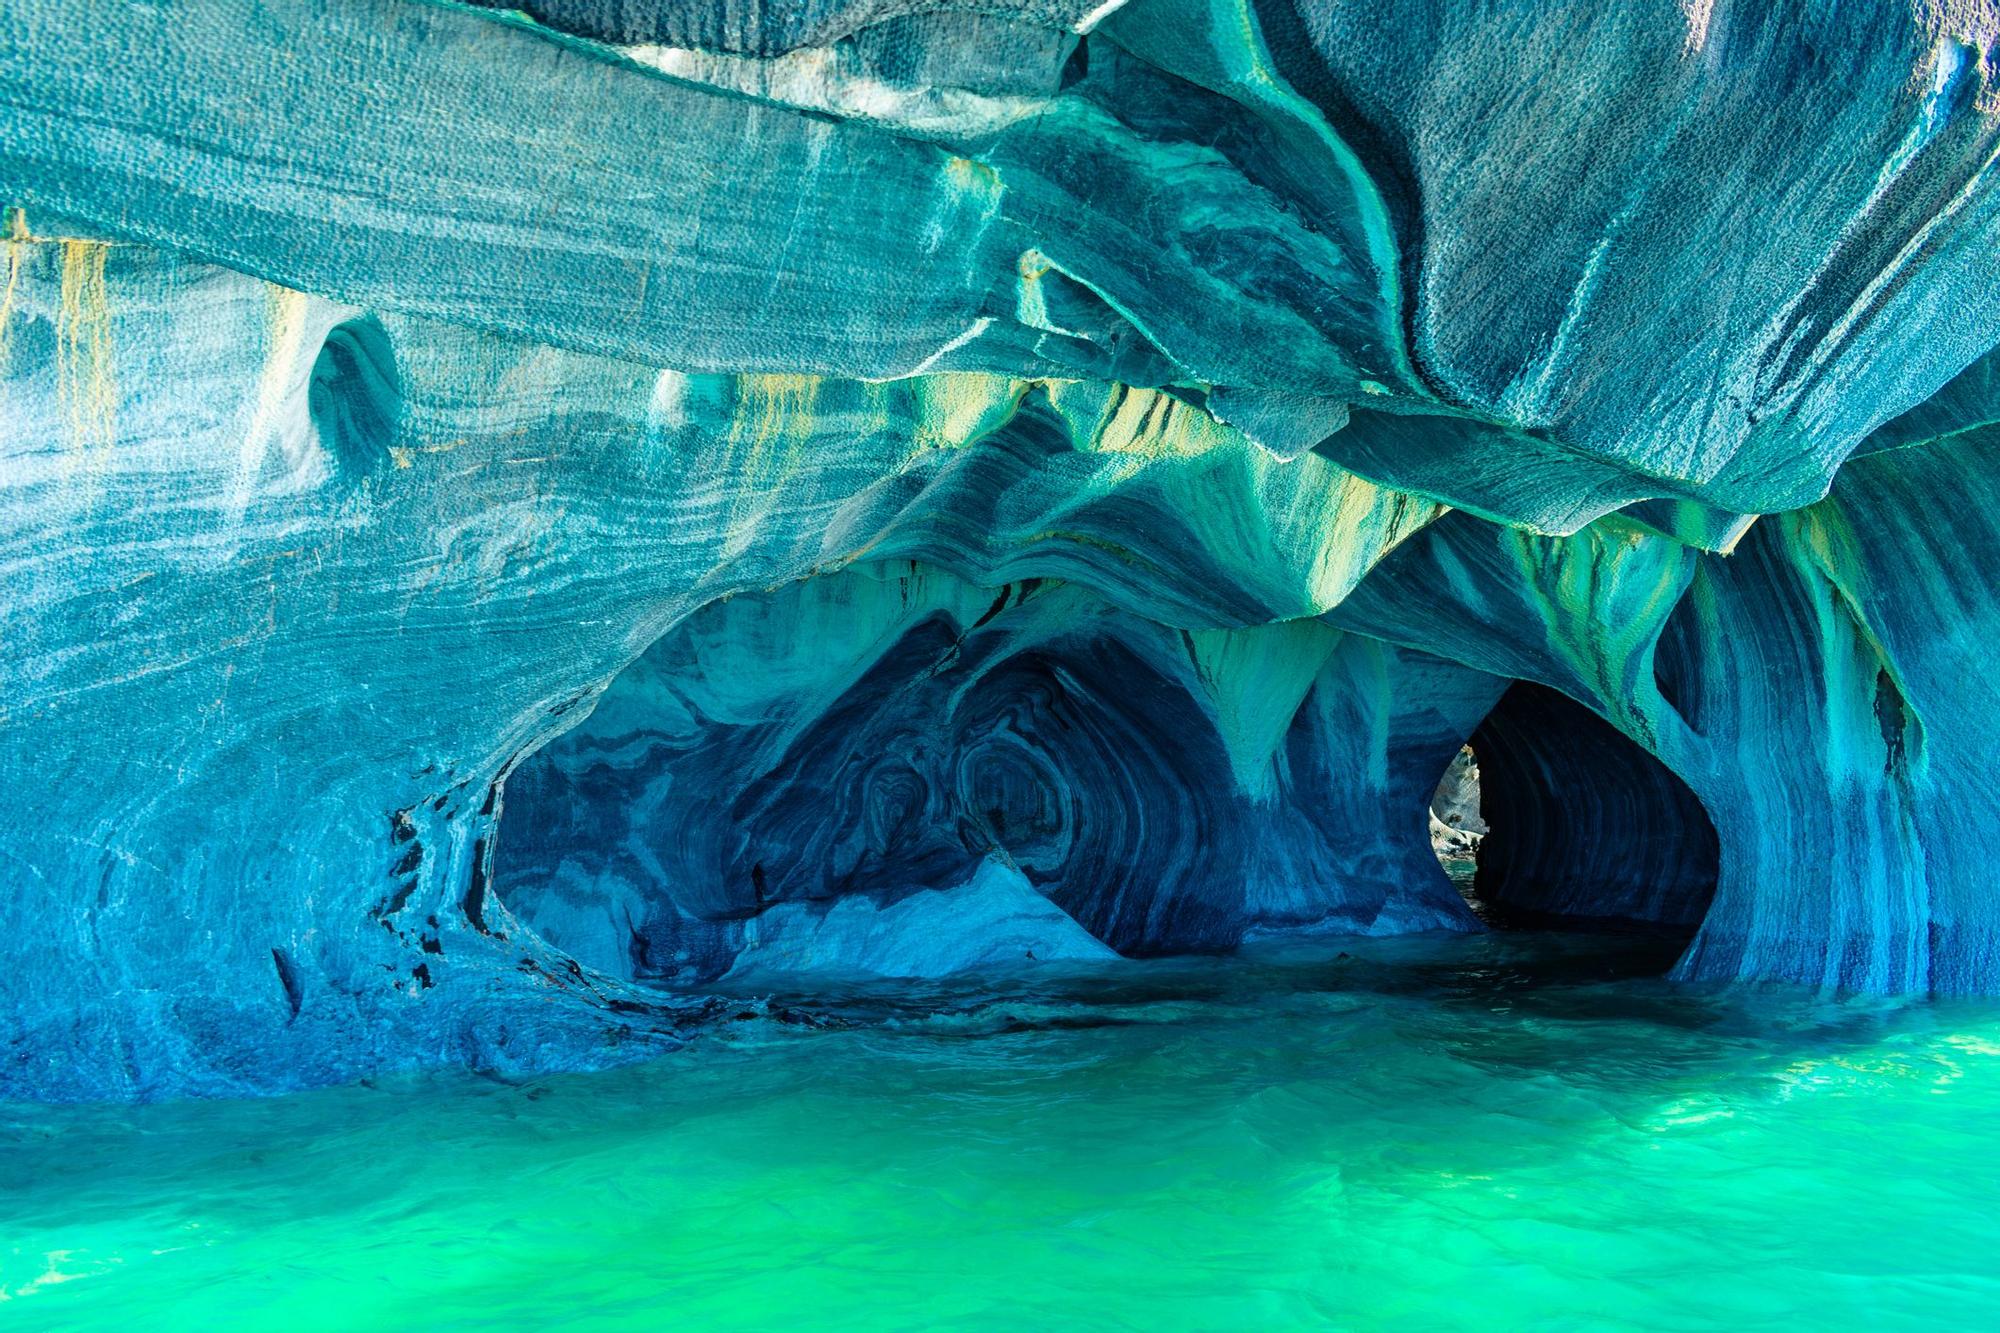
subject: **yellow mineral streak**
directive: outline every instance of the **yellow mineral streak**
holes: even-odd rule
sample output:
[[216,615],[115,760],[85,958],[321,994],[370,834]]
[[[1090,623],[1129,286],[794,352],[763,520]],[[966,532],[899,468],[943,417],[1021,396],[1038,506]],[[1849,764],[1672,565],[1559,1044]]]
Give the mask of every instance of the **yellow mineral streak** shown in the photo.
[[987,163],[961,156],[954,155],[947,160],[947,172],[953,184],[967,191],[998,188],[999,174]]
[[[1886,675],[1905,701],[1906,755],[1912,766],[1921,766],[1924,754],[1924,719],[1907,702],[1912,693],[1888,647],[1882,640],[1864,594],[1867,586],[1860,550],[1862,539],[1838,504],[1828,501],[1798,511],[1772,516],[1801,567],[1817,572],[1824,582],[1813,602],[1821,639],[1822,691],[1829,713],[1836,716],[1845,698],[1873,698],[1873,676]],[[1857,758],[1844,750],[1845,733],[1836,720],[1827,727],[1829,768],[1839,774],[1848,762],[1873,767],[1874,757]],[[1845,648],[1851,636],[1852,650]]]
[[781,502],[788,479],[795,475],[802,454],[812,447],[823,382],[819,376],[800,374],[752,374],[739,377],[736,409],[713,476],[724,489],[729,516],[726,550],[732,556],[748,549]]
[[918,451],[967,448],[995,432],[1014,416],[1030,388],[1032,382],[976,373],[949,373],[920,377],[908,382],[918,408],[914,437]]
[[727,443],[728,471],[752,484],[777,478],[772,469],[790,461],[783,446],[811,437],[821,384],[820,377],[802,374],[755,374],[742,377],[739,401]]
[[11,326],[22,262],[30,238],[24,209],[10,209],[6,247],[6,276],[4,293],[0,293],[0,393],[4,393],[10,343]]
[[1646,694],[1639,689],[1643,665],[1685,587],[1686,570],[1676,545],[1612,515],[1568,538],[1550,539],[1521,534],[1516,539],[1516,562],[1539,591],[1551,648],[1611,711],[1612,720],[1657,753],[1661,743]]
[[109,446],[115,438],[116,394],[110,309],[105,268],[109,247],[104,241],[61,240],[62,263],[57,333],[58,394],[69,420],[71,442],[75,447]]
[[[1328,468],[1332,497],[1331,509],[1317,524],[1318,545],[1310,572],[1309,596],[1315,609],[1329,609],[1344,600],[1383,556],[1446,511],[1443,506],[1385,488],[1354,475]],[[1295,467],[1274,461],[1263,464],[1267,469]]]
[[1230,444],[1249,447],[1237,431],[1160,391],[1116,385],[1060,383],[1049,386],[1051,400],[1070,422],[1072,438],[1081,451],[1123,456],[1119,465],[1099,473],[1093,484],[1100,492],[1129,482],[1155,463],[1193,458]]

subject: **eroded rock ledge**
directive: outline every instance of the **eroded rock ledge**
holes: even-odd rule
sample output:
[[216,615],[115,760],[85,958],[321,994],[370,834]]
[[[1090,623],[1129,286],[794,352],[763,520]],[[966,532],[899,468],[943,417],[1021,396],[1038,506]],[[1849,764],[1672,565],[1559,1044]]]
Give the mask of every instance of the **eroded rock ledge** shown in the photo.
[[[1554,880],[1543,909],[1700,920],[1678,975],[1885,991],[2000,992],[2000,914],[1976,826],[2000,705],[1991,568],[1999,554],[1994,15],[1985,5],[1321,4],[1314,0],[538,5],[527,14],[411,1],[143,6],[0,0],[0,178],[10,207],[0,319],[0,781],[2,1096],[52,1098],[264,1091],[450,1061],[517,1069],[589,1066],[674,1043],[725,1012],[702,988],[763,965],[929,974],[977,962],[1226,948],[1257,932],[1476,928],[1429,855],[1425,803],[1450,757],[1480,729],[1570,822],[1509,854]],[[1561,748],[1564,710],[1584,710],[1677,784],[1588,746]],[[1691,907],[1692,841],[1713,838],[1713,904]],[[1495,704],[1540,689],[1542,726]]]

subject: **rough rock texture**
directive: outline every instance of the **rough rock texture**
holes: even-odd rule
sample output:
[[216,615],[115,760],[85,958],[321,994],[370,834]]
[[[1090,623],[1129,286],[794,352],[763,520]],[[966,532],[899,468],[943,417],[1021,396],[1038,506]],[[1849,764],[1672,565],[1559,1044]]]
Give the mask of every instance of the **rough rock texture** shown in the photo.
[[[1220,948],[1254,930],[1464,923],[1424,848],[1427,795],[1509,681],[1533,681],[1590,710],[1684,781],[1714,824],[1719,884],[1680,974],[1898,991],[2000,992],[2000,912],[1973,827],[2000,708],[1990,567],[1999,556],[1994,39],[2000,20],[1985,3],[1634,4],[1248,0],[543,3],[518,12],[411,0],[134,5],[88,0],[0,0],[0,189],[11,207],[0,296],[0,963],[0,1095],[58,1097],[268,1090],[423,1064],[576,1067],[658,1048],[717,1018],[698,987],[759,949],[792,967],[931,972],[1030,952]],[[1669,862],[1603,820],[1605,889],[1663,902]]]
[[1477,759],[1469,746],[1464,746],[1447,767],[1432,795],[1429,810],[1429,825],[1433,852],[1456,881],[1470,876],[1475,868],[1480,844],[1490,830],[1482,815],[1480,795],[1480,773]]

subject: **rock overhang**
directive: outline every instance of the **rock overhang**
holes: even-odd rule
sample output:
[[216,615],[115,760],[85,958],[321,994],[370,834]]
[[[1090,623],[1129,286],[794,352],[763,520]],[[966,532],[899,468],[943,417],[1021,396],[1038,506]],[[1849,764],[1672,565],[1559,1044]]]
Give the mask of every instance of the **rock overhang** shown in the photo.
[[[953,634],[1012,640],[983,610],[1045,583],[1096,609],[1026,676],[1143,716],[1156,705],[1154,785],[1066,791],[1229,846],[1292,849],[1269,874],[1167,855],[1205,907],[1188,935],[1144,911],[1098,941],[1203,946],[1312,917],[1291,900],[1320,885],[1320,923],[1391,882],[1420,897],[1426,787],[1509,679],[1541,682],[1597,713],[1686,782],[1716,822],[1722,882],[1683,973],[1883,990],[1993,991],[1995,911],[1959,822],[1986,750],[1989,519],[1984,358],[1993,346],[1990,34],[1977,15],[1886,4],[1722,13],[1697,32],[1680,7],[1559,7],[1479,19],[1466,7],[1139,0],[1106,14],[932,4],[741,11],[725,33],[700,6],[622,7],[613,33],[584,4],[507,17],[449,5],[199,7],[174,14],[15,0],[23,41],[0,53],[19,113],[0,134],[12,213],[3,314],[8,622],[3,769],[20,805],[0,834],[15,880],[14,1091],[53,1096],[262,1089],[441,1059],[561,1066],[678,1039],[701,1007],[580,964],[513,914],[492,877],[507,775],[588,735],[652,655],[763,600],[809,607],[790,643],[836,636],[855,579],[960,586]],[[773,709],[879,727],[912,691],[907,675],[866,698],[788,694],[783,641],[756,658],[767,696],[731,727],[765,726]],[[976,877],[977,856],[922,892]]]

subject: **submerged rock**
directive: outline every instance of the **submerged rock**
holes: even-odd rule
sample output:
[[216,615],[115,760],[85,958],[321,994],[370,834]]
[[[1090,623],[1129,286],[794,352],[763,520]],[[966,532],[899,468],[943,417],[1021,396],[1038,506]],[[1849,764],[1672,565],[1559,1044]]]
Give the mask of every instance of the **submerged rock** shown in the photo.
[[[927,975],[1010,956],[1221,949],[1257,933],[1471,926],[1429,853],[1427,809],[1442,770],[1484,728],[1518,793],[1487,809],[1517,896],[1560,913],[1700,921],[1678,973],[1889,991],[2000,992],[2000,910],[1972,827],[1999,706],[1995,467],[1996,31],[1986,5],[1621,6],[1235,0],[661,4],[128,6],[0,0],[5,274],[0,287],[0,853],[0,1095],[53,1098],[265,1091],[415,1066],[583,1067],[680,1041],[715,1014],[701,987],[749,961]],[[1493,706],[1520,680],[1567,698],[1532,723]],[[1599,721],[1686,788],[1611,765]]]

